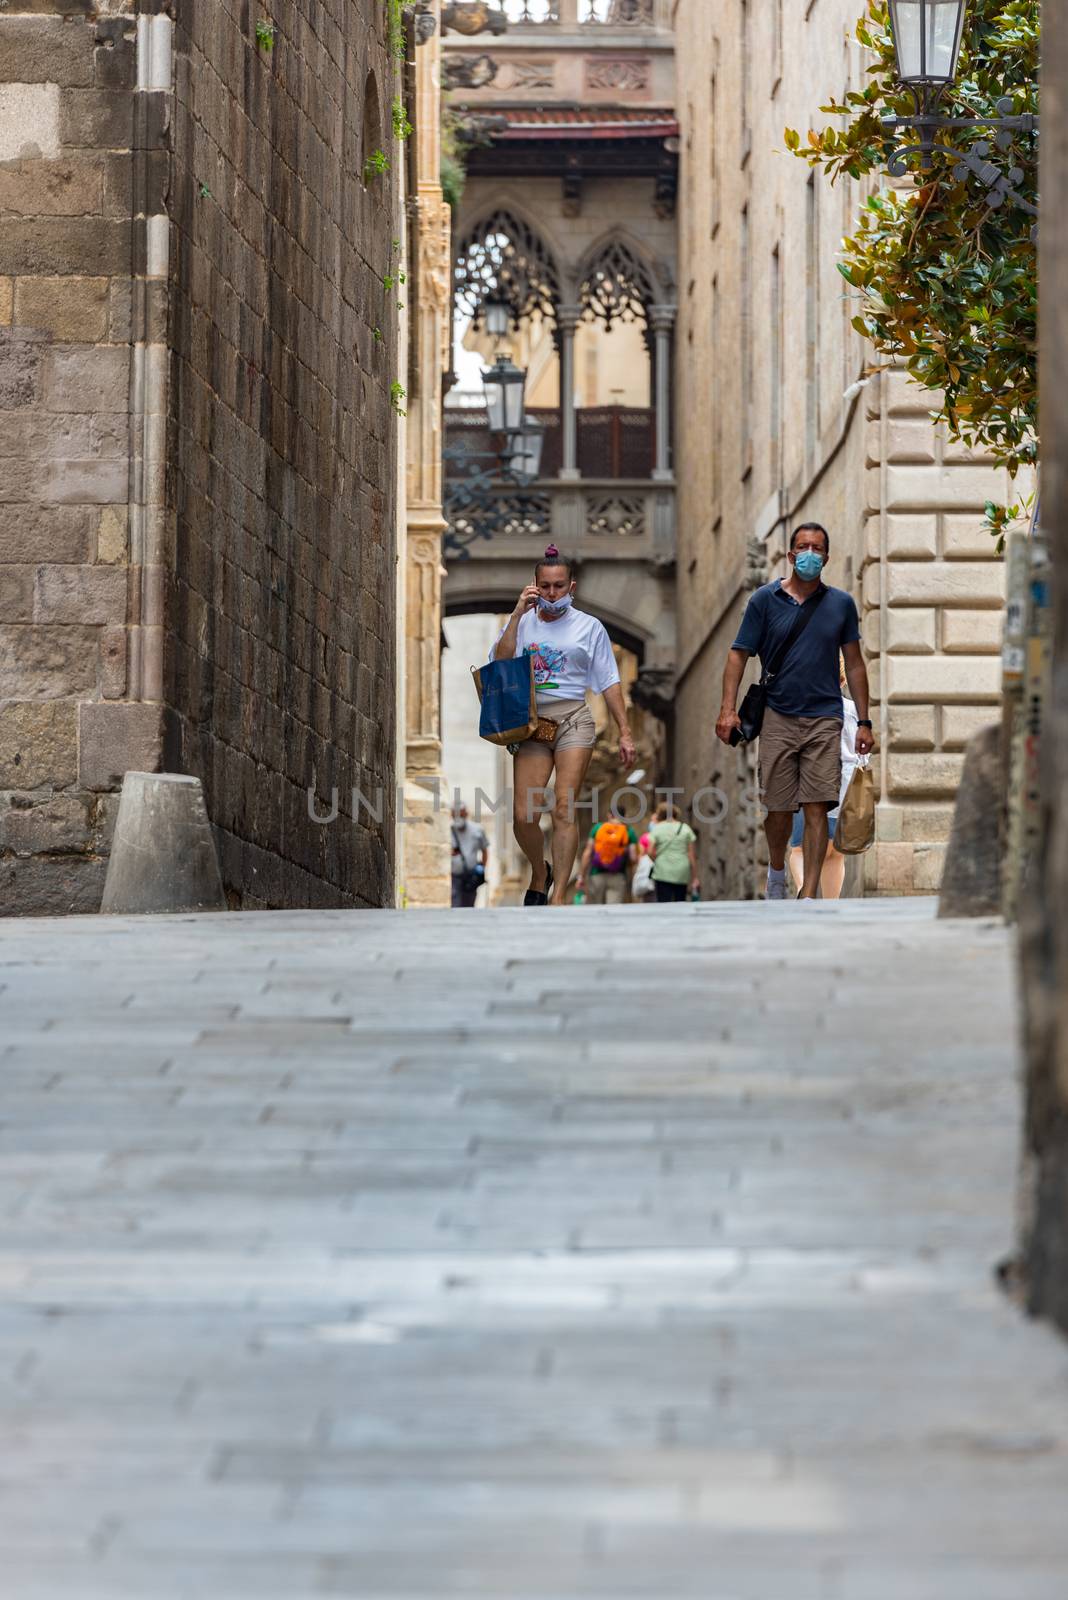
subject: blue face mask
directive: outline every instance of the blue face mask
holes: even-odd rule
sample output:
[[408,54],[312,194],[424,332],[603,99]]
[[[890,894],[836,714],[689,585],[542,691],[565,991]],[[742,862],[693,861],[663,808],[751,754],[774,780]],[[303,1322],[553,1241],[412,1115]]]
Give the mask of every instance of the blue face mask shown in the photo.
[[810,581],[820,576],[825,562],[824,556],[813,550],[803,550],[796,554],[794,564],[795,571],[798,577],[805,581]]
[[567,595],[555,603],[544,600],[539,601],[539,609],[545,616],[556,618],[561,616],[572,606],[573,596]]

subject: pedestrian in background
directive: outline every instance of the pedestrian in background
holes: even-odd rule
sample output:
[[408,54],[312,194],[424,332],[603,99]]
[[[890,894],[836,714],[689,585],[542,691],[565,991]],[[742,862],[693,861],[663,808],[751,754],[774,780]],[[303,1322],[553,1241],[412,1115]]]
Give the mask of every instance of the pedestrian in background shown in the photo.
[[578,890],[584,892],[586,903],[593,905],[622,904],[626,901],[629,870],[638,858],[638,837],[633,828],[614,817],[592,827],[581,859],[577,885]]
[[[842,762],[842,776],[838,806],[828,815],[829,845],[825,863],[820,876],[820,897],[824,899],[840,899],[844,885],[846,859],[838,850],[835,843],[835,834],[840,808],[859,760],[856,753],[857,713],[855,704],[848,694],[844,663],[840,659],[840,684],[843,694],[843,719],[841,748]],[[803,882],[803,850],[804,812],[798,811],[795,815],[790,854],[791,872],[799,891]]]
[[657,903],[685,901],[688,891],[696,896],[699,891],[699,871],[696,853],[696,834],[689,824],[679,818],[676,809],[669,801],[658,804],[655,823],[651,829],[648,853],[653,862],[652,878]]
[[470,822],[467,805],[462,804],[453,810],[451,831],[452,849],[451,867],[452,873],[452,907],[474,908],[478,890],[485,880],[489,849],[487,836],[482,828]]

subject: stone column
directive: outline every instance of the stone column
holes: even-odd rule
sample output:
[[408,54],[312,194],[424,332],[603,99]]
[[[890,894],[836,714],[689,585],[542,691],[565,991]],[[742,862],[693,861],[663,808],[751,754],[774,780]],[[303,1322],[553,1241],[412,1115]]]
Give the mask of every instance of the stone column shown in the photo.
[[414,352],[407,404],[407,505],[405,571],[404,751],[403,894],[407,905],[449,905],[451,877],[448,814],[441,763],[440,676],[444,517],[442,511],[442,378],[449,365],[449,299],[451,290],[450,213],[440,187],[440,5],[434,0],[439,29],[416,49],[417,101],[416,111],[417,185],[412,199],[414,250],[410,279],[411,337]]
[[656,416],[656,458],[653,478],[657,481],[672,480],[674,475],[671,463],[671,408],[672,336],[677,312],[674,306],[654,305],[650,310],[650,325],[655,339],[654,385],[654,401]]
[[575,380],[574,357],[575,335],[581,315],[581,306],[559,306],[557,312],[560,346],[560,385],[562,441],[562,464],[559,476],[561,480],[577,480],[581,477],[577,462],[577,423],[575,403]]

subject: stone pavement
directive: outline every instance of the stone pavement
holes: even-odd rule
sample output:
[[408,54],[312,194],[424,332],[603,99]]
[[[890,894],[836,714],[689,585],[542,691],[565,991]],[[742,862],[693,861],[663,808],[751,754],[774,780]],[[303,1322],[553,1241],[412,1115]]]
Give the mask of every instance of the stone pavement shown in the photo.
[[1008,937],[994,924],[936,924],[930,902],[877,902],[527,911],[325,914],[0,922],[0,1549],[9,1600],[260,1600],[342,1594],[365,1600],[626,1600],[1063,1600],[1068,1591],[1068,1348],[999,1297],[990,1270],[1010,1246],[1018,1119]]

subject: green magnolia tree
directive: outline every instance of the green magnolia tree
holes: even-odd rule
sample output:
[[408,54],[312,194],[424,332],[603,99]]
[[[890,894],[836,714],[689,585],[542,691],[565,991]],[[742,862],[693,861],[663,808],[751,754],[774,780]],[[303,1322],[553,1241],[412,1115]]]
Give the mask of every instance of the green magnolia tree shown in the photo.
[[[904,157],[909,178],[888,184],[865,203],[856,233],[845,241],[839,269],[858,295],[855,326],[891,364],[904,366],[918,384],[938,395],[938,413],[954,437],[993,456],[1015,476],[1021,466],[1037,462],[1037,272],[1033,217],[1010,197],[992,207],[988,187],[944,150],[972,151],[978,138],[990,140],[989,158],[1005,175],[1017,168],[1016,192],[1037,205],[1036,136],[1019,132],[1004,149],[979,128],[939,131],[929,172],[917,153]],[[855,33],[872,55],[866,87],[820,109],[842,121],[806,136],[786,129],[786,144],[795,154],[834,179],[885,172],[895,152],[920,140],[914,130],[886,130],[882,116],[915,114],[912,95],[898,86],[886,0],[870,0]],[[998,101],[1008,101],[1013,115],[1038,112],[1040,0],[972,0],[957,80],[939,105],[940,115],[965,118],[999,114]],[[1021,514],[1023,506],[987,506],[988,521],[1000,544],[1006,525]]]

